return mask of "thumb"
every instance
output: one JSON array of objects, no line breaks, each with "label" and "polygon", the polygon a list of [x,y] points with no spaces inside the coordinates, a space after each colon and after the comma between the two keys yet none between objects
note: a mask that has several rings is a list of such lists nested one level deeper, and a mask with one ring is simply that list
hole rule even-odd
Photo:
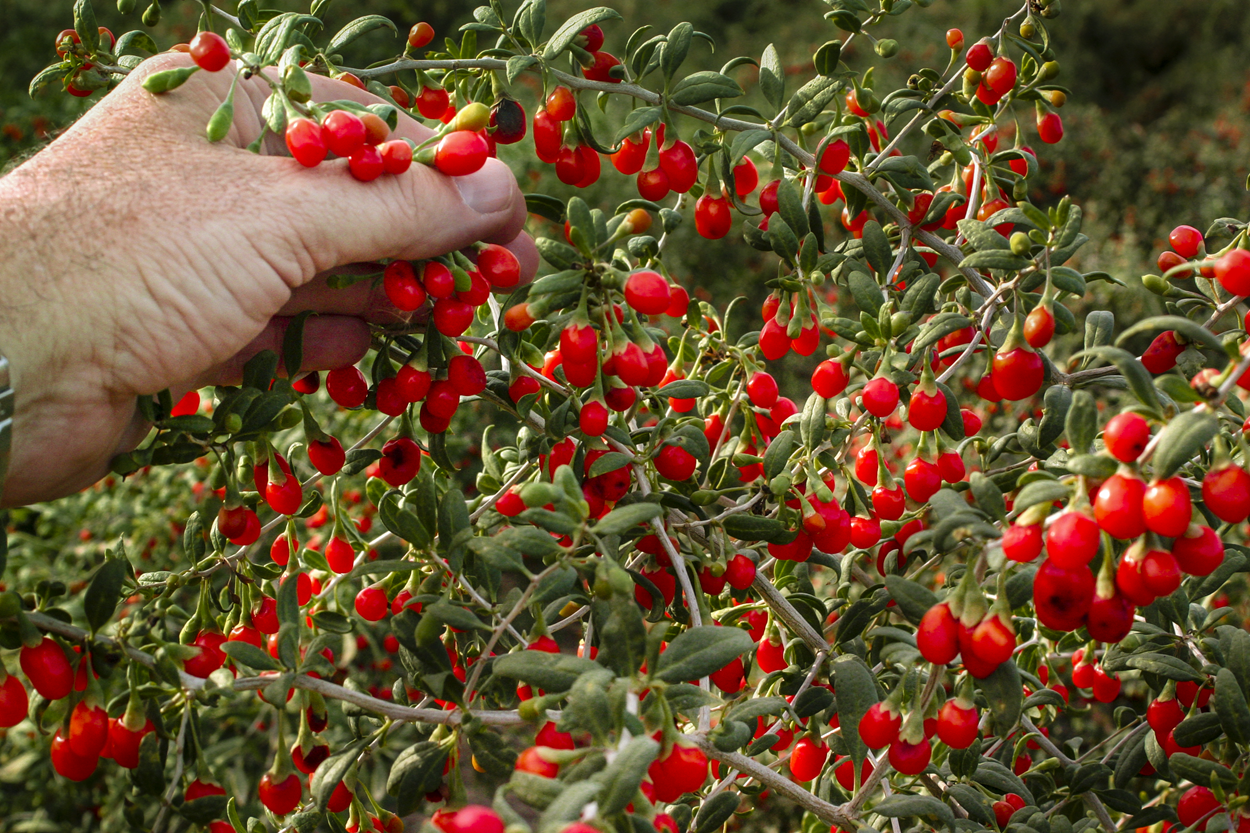
[{"label": "thumb", "polygon": [[273,202],[267,215],[281,251],[273,253],[293,266],[282,270],[289,286],[304,285],[319,272],[349,264],[389,258],[422,259],[465,248],[478,241],[509,243],[520,233],[527,216],[524,198],[510,169],[497,159],[489,159],[479,171],[467,176],[451,178],[426,165],[414,164],[405,174],[384,176],[370,182],[361,182],[351,177],[346,159],[329,160],[309,170],[292,159],[279,157],[251,157],[255,163],[269,168],[276,185],[264,193]]}]

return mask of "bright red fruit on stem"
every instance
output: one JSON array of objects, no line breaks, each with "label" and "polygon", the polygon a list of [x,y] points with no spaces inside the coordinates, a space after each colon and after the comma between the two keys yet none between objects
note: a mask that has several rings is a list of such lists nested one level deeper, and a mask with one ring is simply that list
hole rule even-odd
[{"label": "bright red fruit on stem", "polygon": [[1099,526],[1114,538],[1125,540],[1136,538],[1147,530],[1142,503],[1146,490],[1146,484],[1138,478],[1124,474],[1116,474],[1106,480],[1097,492],[1094,503],[1095,518]]},{"label": "bright red fruit on stem", "polygon": [[898,386],[892,380],[882,377],[876,377],[868,382],[863,389],[862,400],[864,408],[875,417],[882,418],[888,417],[897,407],[899,400]]},{"label": "bright red fruit on stem", "polygon": [[202,69],[209,72],[216,72],[224,68],[230,60],[230,50],[224,38],[212,31],[203,31],[196,34],[189,43],[189,53],[196,64]]},{"label": "bright red fruit on stem", "polygon": [[461,130],[447,134],[439,141],[435,153],[435,165],[439,171],[445,175],[454,177],[465,176],[474,173],[483,167],[489,154],[489,148],[485,139],[475,131]]},{"label": "bright red fruit on stem", "polygon": [[1181,225],[1173,229],[1169,235],[1169,242],[1175,252],[1186,260],[1196,257],[1204,244],[1203,235],[1198,229],[1187,225]]},{"label": "bright red fruit on stem", "polygon": [[915,775],[924,771],[931,759],[931,746],[927,739],[921,738],[919,742],[914,744],[901,740],[895,741],[890,747],[888,758],[892,766],[899,772],[906,775]]},{"label": "bright red fruit on stem", "polygon": [[1250,295],[1250,251],[1243,249],[1231,249],[1217,260],[1215,266],[1215,276],[1224,289],[1235,295],[1243,296]]},{"label": "bright red fruit on stem", "polygon": [[1173,538],[1183,535],[1189,526],[1192,515],[1192,504],[1188,486],[1180,477],[1173,477],[1151,483],[1144,494],[1142,509],[1146,525],[1149,530],[1164,537]]},{"label": "bright red fruit on stem", "polygon": [[915,429],[921,431],[933,431],[940,427],[947,417],[947,404],[945,394],[939,389],[934,389],[932,394],[926,393],[922,387],[912,392],[908,407],[908,422]]},{"label": "bright red fruit on stem", "polygon": [[937,734],[940,740],[955,749],[964,749],[971,745],[978,736],[979,715],[974,705],[960,699],[952,699],[943,704],[938,716]]},{"label": "bright red fruit on stem", "polygon": [[325,159],[329,151],[325,134],[321,125],[311,119],[297,118],[288,123],[285,133],[285,141],[290,154],[304,167],[314,167]]},{"label": "bright red fruit on stem", "polygon": [[1049,628],[1065,631],[1075,630],[1083,624],[1092,602],[1095,586],[1095,577],[1087,566],[1062,567],[1051,558],[1046,558],[1034,578],[1034,602],[1039,622]]},{"label": "bright red fruit on stem", "polygon": [[399,488],[413,479],[418,473],[421,463],[421,449],[413,440],[406,437],[399,437],[388,441],[382,448],[383,457],[379,462],[379,476],[392,487]]},{"label": "bright red fruit on stem", "polygon": [[668,281],[661,275],[651,270],[642,270],[631,274],[626,281],[624,292],[627,304],[638,312],[649,315],[660,315],[666,311],[669,305],[670,291]]},{"label": "bright red fruit on stem", "polygon": [[829,754],[829,748],[818,739],[811,736],[804,736],[794,745],[789,762],[789,766],[791,773],[797,781],[806,782],[813,780],[822,770]]},{"label": "bright red fruit on stem", "polygon": [[968,49],[965,59],[968,66],[974,70],[982,72],[989,68],[994,59],[993,54],[988,44],[984,42],[978,42]]},{"label": "bright red fruit on stem", "polygon": [[49,637],[45,637],[34,647],[22,646],[20,653],[20,667],[33,687],[44,699],[57,700],[69,695],[73,685],[73,671],[63,649],[59,644]]},{"label": "bright red fruit on stem", "polygon": [[871,749],[880,749],[895,742],[902,724],[902,716],[890,706],[885,703],[876,703],[868,709],[861,720],[859,727],[859,734],[864,743]]},{"label": "bright red fruit on stem", "polygon": [[611,70],[615,67],[620,65],[620,60],[613,55],[601,51],[591,52],[593,63],[590,67],[583,66],[583,76],[589,80],[607,83],[618,83],[623,79],[612,77]]},{"label": "bright red fruit on stem", "polygon": [[419,49],[429,44],[433,39],[435,35],[434,29],[429,23],[422,21],[412,26],[408,34],[407,39],[408,46],[413,49]]},{"label": "bright red fruit on stem", "polygon": [[60,775],[72,781],[79,782],[84,781],[94,773],[98,765],[99,755],[83,756],[74,752],[62,729],[58,728],[51,743],[51,750],[50,755],[54,770]]},{"label": "bright red fruit on stem", "polygon": [[284,780],[276,783],[270,773],[266,773],[262,778],[258,786],[258,798],[264,806],[277,816],[283,816],[289,813],[299,805],[302,793],[302,784],[298,775],[294,773],[289,774]]},{"label": "bright red fruit on stem", "polygon": [[959,653],[958,623],[948,604],[942,602],[930,608],[922,618],[916,632],[917,647],[926,661],[939,665],[945,665],[953,661]]},{"label": "bright red fruit on stem", "polygon": [[1133,462],[1140,456],[1149,442],[1151,434],[1149,425],[1145,419],[1136,413],[1126,412],[1115,416],[1105,425],[1103,439],[1107,452],[1121,462]]},{"label": "bright red fruit on stem", "polygon": [[1041,356],[1033,350],[1023,347],[1017,347],[1013,349],[996,353],[993,358],[992,364],[995,388],[1005,399],[1016,401],[1030,398],[1040,390],[1045,374],[1045,368]]}]

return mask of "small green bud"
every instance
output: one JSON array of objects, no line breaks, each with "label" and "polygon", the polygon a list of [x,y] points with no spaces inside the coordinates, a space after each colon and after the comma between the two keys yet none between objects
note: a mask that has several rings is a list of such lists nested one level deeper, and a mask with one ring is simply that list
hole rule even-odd
[{"label": "small green bud", "polygon": [[294,102],[301,103],[309,101],[312,95],[311,84],[306,72],[297,65],[293,64],[286,67],[283,73],[283,85],[288,97]]},{"label": "small green bud", "polygon": [[895,39],[887,39],[878,40],[874,48],[877,54],[883,58],[892,58],[899,52],[899,44]]},{"label": "small green bud", "polygon": [[1011,235],[1010,242],[1011,251],[1018,256],[1026,256],[1030,253],[1031,247],[1031,242],[1026,233],[1017,231]]},{"label": "small green bud", "polygon": [[1154,294],[1162,296],[1166,296],[1170,293],[1172,288],[1166,279],[1161,276],[1152,274],[1142,276],[1142,282],[1146,289]]},{"label": "small green bud", "polygon": [[141,18],[143,24],[150,27],[155,26],[160,23],[161,15],[161,8],[159,2],[153,2],[145,11]]}]

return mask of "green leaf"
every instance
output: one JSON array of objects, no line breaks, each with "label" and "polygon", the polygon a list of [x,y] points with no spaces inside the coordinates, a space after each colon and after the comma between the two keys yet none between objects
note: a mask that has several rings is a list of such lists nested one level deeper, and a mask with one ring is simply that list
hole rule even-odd
[{"label": "green leaf", "polygon": [[973,219],[964,219],[957,222],[959,232],[963,234],[977,251],[1010,250],[1010,245],[1008,240],[992,228],[988,223]]},{"label": "green leaf", "polygon": [[325,49],[326,54],[333,54],[340,51],[345,47],[363,35],[380,28],[387,28],[397,35],[398,30],[395,24],[389,19],[381,15],[374,14],[360,17],[352,21],[340,29],[333,37],[327,45]]},{"label": "green leaf", "polygon": [[1132,393],[1155,416],[1161,415],[1161,407],[1157,390],[1153,384],[1153,377],[1144,367],[1136,356],[1122,349],[1109,346],[1103,346],[1088,349],[1074,355],[1072,360],[1088,355],[1108,361],[1115,365],[1125,378]]},{"label": "green leaf", "polygon": [[91,0],[76,0],[73,10],[74,29],[78,36],[83,47],[90,53],[94,53],[99,46],[99,29]]},{"label": "green leaf", "polygon": [[1043,503],[1048,503],[1058,500],[1065,500],[1071,495],[1071,488],[1066,485],[1055,480],[1036,480],[1025,485],[1019,492],[1013,503],[1013,513],[1018,514],[1026,508]]},{"label": "green leaf", "polygon": [[92,631],[97,631],[111,620],[119,602],[124,584],[131,571],[130,565],[123,555],[105,561],[93,577],[84,595],[84,611]]},{"label": "green leaf", "polygon": [[592,530],[599,536],[619,535],[628,532],[641,524],[645,524],[662,515],[663,511],[662,507],[656,504],[648,503],[638,503],[615,508],[596,523]]},{"label": "green leaf", "polygon": [[960,269],[984,269],[1006,271],[1018,271],[1024,269],[1032,262],[1028,259],[1013,254],[1009,251],[995,250],[986,250],[972,253],[963,259],[960,264]]},{"label": "green leaf", "polygon": [[805,84],[791,96],[787,108],[788,116],[785,124],[792,127],[800,127],[815,120],[843,88],[843,83],[828,76],[818,76]]},{"label": "green leaf", "polygon": [[795,713],[801,718],[806,718],[824,711],[835,703],[835,697],[829,690],[818,686],[813,686],[795,698],[793,705]]},{"label": "green leaf", "polygon": [[293,579],[281,582],[278,590],[276,602],[276,611],[281,624],[298,623],[300,615],[297,593],[297,581]]},{"label": "green leaf", "polygon": [[660,120],[663,111],[658,107],[640,107],[630,112],[625,121],[614,137],[613,144],[619,144],[627,137]]},{"label": "green leaf", "polygon": [[694,833],[712,833],[722,827],[733,815],[739,805],[740,797],[735,791],[724,791],[703,802],[695,818],[693,829]]},{"label": "green leaf", "polygon": [[1150,317],[1136,323],[1123,332],[1116,340],[1116,346],[1122,346],[1139,333],[1170,330],[1179,332],[1192,342],[1201,343],[1222,352],[1224,348],[1220,338],[1201,325],[1184,317],[1172,315]]},{"label": "green leaf", "polygon": [[1118,465],[1114,459],[1100,454],[1078,454],[1068,458],[1066,466],[1071,473],[1082,475],[1100,480],[1105,480],[1116,473]]},{"label": "green leaf", "polygon": [[532,55],[514,55],[507,60],[506,71],[506,76],[509,83],[515,83],[517,78],[526,70],[538,63],[538,59]]},{"label": "green leaf", "polygon": [[1225,734],[1220,714],[1212,712],[1196,714],[1185,719],[1174,729],[1173,736],[1177,744],[1183,747],[1203,746],[1220,738]]},{"label": "green leaf", "polygon": [[996,822],[991,803],[980,791],[966,784],[960,783],[953,783],[948,786],[948,794],[952,797],[967,811],[969,818],[991,829],[995,828]]},{"label": "green leaf", "polygon": [[1137,734],[1121,751],[1117,759],[1112,782],[1114,788],[1121,789],[1127,788],[1133,779],[1137,777],[1148,762],[1145,746],[1145,734]]},{"label": "green leaf", "polygon": [[784,102],[784,79],[785,75],[775,46],[770,43],[764,50],[762,54],[759,69],[759,82],[760,88],[766,100],[778,111]]},{"label": "green leaf", "polygon": [[654,673],[655,677],[665,682],[673,683],[699,679],[717,671],[752,648],[754,644],[746,631],[738,628],[703,626],[688,629],[671,642],[667,650],[661,655]]},{"label": "green leaf", "polygon": [[848,276],[849,289],[859,309],[875,317],[884,303],[884,298],[880,285],[870,274],[857,269],[850,272]]},{"label": "green leaf", "polygon": [[28,95],[33,98],[41,89],[54,81],[58,81],[66,77],[70,71],[70,65],[59,61],[44,68],[33,78],[28,87]]},{"label": "green leaf", "polygon": [[237,663],[244,665],[259,671],[280,671],[283,666],[266,651],[252,644],[241,641],[231,640],[223,643],[221,649]]},{"label": "green leaf", "polygon": [[993,719],[995,732],[1004,737],[1014,729],[1019,720],[1023,702],[1022,686],[1019,670],[1012,659],[1001,664],[990,676],[977,681],[978,686],[986,696]]},{"label": "green leaf", "polygon": [[731,98],[743,95],[743,90],[734,80],[717,72],[709,71],[700,71],[687,76],[675,85],[669,99],[672,103],[682,106],[693,106],[717,99]]},{"label": "green leaf", "polygon": [[937,343],[941,338],[970,326],[973,322],[969,318],[957,312],[949,311],[940,313],[924,324],[919,334],[912,343],[911,351],[915,355],[932,345]]},{"label": "green leaf", "polygon": [[207,826],[210,822],[221,817],[225,812],[228,799],[225,795],[209,795],[184,802],[177,810],[178,814],[194,824]]},{"label": "green leaf", "polygon": [[[421,521],[416,513],[402,505],[403,493],[396,489],[392,489],[384,494],[378,505],[378,516],[383,525],[388,531],[421,550],[428,547],[432,541],[432,534]],[[356,571],[371,571],[376,563],[366,561],[361,564]],[[419,565],[414,565],[407,569],[414,569]]]},{"label": "green leaf", "polygon": [[883,799],[873,807],[873,811],[889,818],[921,818],[932,823],[940,822],[952,827],[954,823],[953,811],[943,802],[930,796],[896,794]]},{"label": "green leaf", "polygon": [[547,43],[543,51],[543,59],[552,60],[570,46],[581,31],[590,26],[608,20],[621,20],[621,14],[613,9],[605,7],[597,7],[577,14],[568,19],[553,35]]},{"label": "green leaf", "polygon": [[796,433],[791,430],[783,430],[769,444],[763,458],[764,476],[769,480],[781,474],[794,451],[800,446],[800,441]]},{"label": "green leaf", "polygon": [[927,611],[939,601],[932,591],[918,583],[904,578],[896,574],[888,574],[885,579],[886,588],[897,604],[898,609],[911,623],[918,624]]},{"label": "green leaf", "polygon": [[797,235],[804,236],[808,233],[810,225],[808,216],[803,206],[801,190],[789,178],[784,178],[779,181],[777,193],[778,212],[789,228]]},{"label": "green leaf", "polygon": [[614,451],[610,451],[593,461],[587,473],[587,478],[594,478],[609,472],[615,471],[629,465],[632,458],[624,453]]},{"label": "green leaf", "polygon": [[875,682],[871,671],[861,658],[849,654],[843,654],[832,665],[832,673],[836,694],[839,721],[842,731],[842,738],[854,763],[854,771],[858,777],[867,749],[859,735],[859,726],[863,717],[871,707],[879,701]]},{"label": "green leaf", "polygon": [[514,18],[514,26],[531,45],[538,45],[541,40],[543,32],[545,28],[546,16],[545,0],[527,0],[518,10]]},{"label": "green leaf", "polygon": [[1128,656],[1125,663],[1128,667],[1158,675],[1170,680],[1200,682],[1205,678],[1187,663],[1175,657],[1158,653],[1145,653]]},{"label": "green leaf", "polygon": [[881,278],[888,280],[889,277],[887,273],[892,263],[892,252],[888,239],[878,222],[870,220],[864,225],[862,241],[864,253],[870,265]]},{"label": "green leaf", "polygon": [[387,793],[397,798],[397,812],[407,816],[419,805],[425,794],[437,788],[442,782],[444,765],[448,756],[446,748],[434,742],[422,740],[400,753],[391,768],[386,785]]},{"label": "green leaf", "polygon": [[580,818],[585,806],[595,800],[602,789],[602,785],[593,781],[581,781],[579,782],[564,782],[562,791],[545,809],[538,822],[538,830],[552,832],[564,829],[570,823]]},{"label": "green leaf", "polygon": [[542,688],[549,693],[566,691],[571,688],[581,674],[603,668],[598,663],[571,655],[551,654],[545,652],[522,650],[495,659],[491,667],[493,673]]},{"label": "green leaf", "polygon": [[1087,390],[1074,391],[1072,402],[1065,418],[1065,431],[1073,451],[1082,454],[1088,452],[1092,446],[1098,429],[1098,418],[1097,405],[1094,398]]},{"label": "green leaf", "polygon": [[598,811],[601,816],[608,817],[622,811],[633,801],[650,764],[659,756],[660,744],[646,735],[634,738],[616,753],[615,757],[605,770],[595,776],[595,780],[603,786],[598,798]]},{"label": "green leaf", "polygon": [[913,190],[931,190],[935,189],[935,184],[925,165],[916,156],[891,156],[884,160],[877,168],[877,172],[889,180],[898,187]]},{"label": "green leaf", "polygon": [[777,519],[742,513],[738,513],[723,519],[722,524],[727,534],[734,538],[746,541],[765,541],[772,543],[785,544],[794,540],[795,533],[787,529]]},{"label": "green leaf", "polygon": [[660,69],[666,81],[671,82],[679,67],[685,60],[688,54],[694,30],[691,24],[687,22],[680,22],[671,30],[660,49]]},{"label": "green leaf", "polygon": [[152,796],[160,796],[165,789],[166,783],[164,772],[164,757],[161,753],[161,740],[156,732],[149,732],[143,736],[139,750],[139,762],[137,767],[130,772],[130,781],[142,793]]},{"label": "green leaf", "polygon": [[763,129],[752,129],[743,131],[735,136],[730,151],[730,164],[737,164],[747,153],[760,144],[771,139],[773,135],[770,131]]},{"label": "green leaf", "polygon": [[969,478],[970,487],[978,507],[992,517],[1001,519],[1006,517],[1006,504],[1001,489],[989,478],[980,472],[973,472]]},{"label": "green leaf", "polygon": [[982,759],[973,776],[975,782],[986,786],[999,793],[1013,792],[1025,799],[1026,804],[1037,804],[1034,795],[1020,778],[1004,765],[993,759],[987,757]]},{"label": "green leaf", "polygon": [[678,399],[689,399],[703,397],[710,393],[710,387],[705,381],[694,379],[679,379],[665,385],[657,391],[660,397],[668,397]]},{"label": "green leaf", "polygon": [[1163,428],[1158,437],[1153,460],[1155,478],[1162,479],[1170,477],[1187,464],[1213,439],[1219,429],[1218,416],[1204,408],[1181,413]]},{"label": "green leaf", "polygon": [[511,791],[520,800],[533,807],[540,809],[546,808],[560,795],[566,783],[520,770],[514,770],[508,784]]},{"label": "green leaf", "polygon": [[1243,744],[1250,742],[1250,710],[1244,693],[1233,671],[1226,667],[1220,669],[1217,675],[1213,699],[1215,712],[1229,737],[1234,743]]},{"label": "green leaf", "polygon": [[484,623],[475,615],[463,607],[441,599],[424,609],[424,615],[433,617],[444,624],[462,631],[477,630],[490,631],[490,627]]},{"label": "green leaf", "polygon": [[1210,785],[1213,777],[1227,790],[1232,790],[1237,788],[1239,781],[1230,769],[1222,764],[1182,753],[1175,753],[1169,756],[1168,765],[1178,777],[1202,786]]}]

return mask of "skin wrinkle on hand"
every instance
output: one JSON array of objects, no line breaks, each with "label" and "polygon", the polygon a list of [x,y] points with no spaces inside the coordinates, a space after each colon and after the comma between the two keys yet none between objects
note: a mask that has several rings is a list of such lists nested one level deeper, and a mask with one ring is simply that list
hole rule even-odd
[{"label": "skin wrinkle on hand", "polygon": [[[359,360],[370,346],[365,322],[394,323],[397,317],[374,292],[357,290],[334,296],[324,276],[359,262],[425,258],[464,248],[479,240],[507,245],[519,258],[525,280],[537,271],[537,249],[522,229],[528,214],[519,188],[507,167],[497,162],[461,184],[423,166],[371,183],[358,183],[340,159],[306,170],[287,157],[282,137],[266,139],[267,157],[245,150],[264,124],[259,113],[270,89],[260,77],[238,83],[233,126],[221,144],[206,143],[203,128],[230,88],[230,74],[198,74],[169,94],[154,96],[139,86],[147,73],[188,63],[186,55],[164,54],[148,60],[53,143],[0,180],[0,328],[0,350],[10,359],[16,395],[13,459],[4,499],[9,506],[49,499],[84,488],[107,474],[110,458],[141,443],[148,427],[137,416],[136,397],[237,382],[246,359],[262,348],[280,349],[287,318],[305,309],[320,313],[308,322],[304,370],[326,370]],[[382,101],[373,95],[332,79],[313,78],[315,100]],[[429,129],[403,116],[393,136],[422,139]],[[460,196],[463,192],[488,213],[473,210]]]}]

